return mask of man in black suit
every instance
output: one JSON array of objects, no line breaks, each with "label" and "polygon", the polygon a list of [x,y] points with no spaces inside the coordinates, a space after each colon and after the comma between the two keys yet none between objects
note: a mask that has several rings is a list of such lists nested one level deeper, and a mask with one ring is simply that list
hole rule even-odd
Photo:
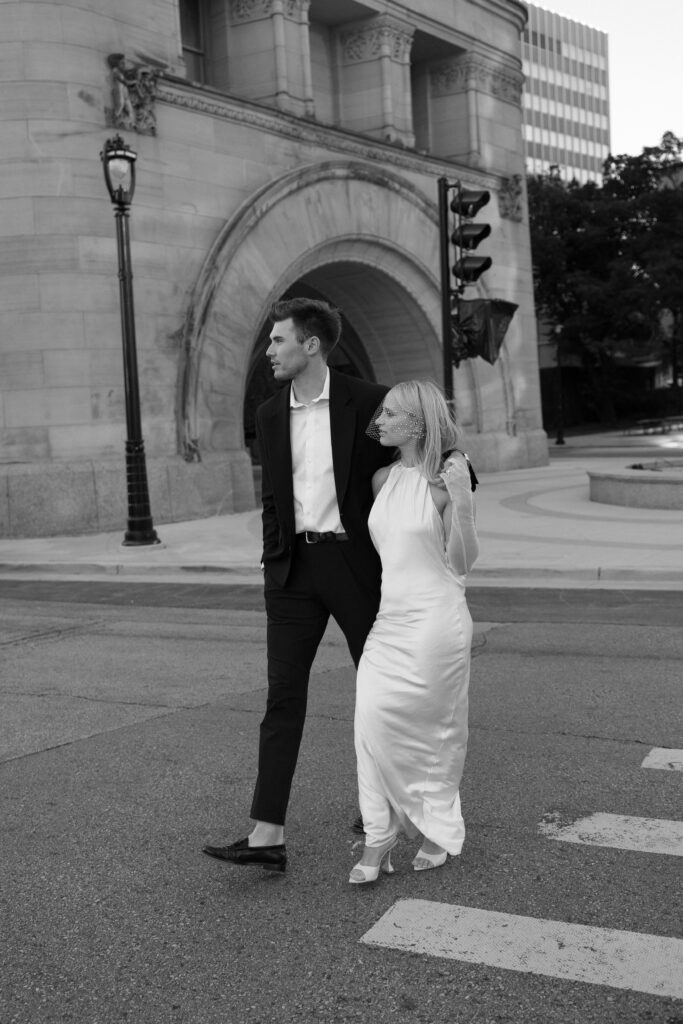
[{"label": "man in black suit", "polygon": [[267,614],[268,702],[260,730],[258,775],[251,810],[256,826],[247,838],[223,847],[205,846],[204,853],[239,864],[259,864],[272,870],[285,870],[284,822],[305,719],[308,683],[311,667],[331,614],[343,631],[356,666],[379,605],[381,567],[368,532],[367,520],[372,501],[371,481],[374,471],[391,461],[392,453],[374,442],[364,432],[388,389],[329,369],[326,360],[342,334],[340,312],[321,300],[297,298],[276,303],[269,314],[273,324],[267,353],[276,381],[291,382],[257,409],[257,436],[262,466],[264,588]]}]

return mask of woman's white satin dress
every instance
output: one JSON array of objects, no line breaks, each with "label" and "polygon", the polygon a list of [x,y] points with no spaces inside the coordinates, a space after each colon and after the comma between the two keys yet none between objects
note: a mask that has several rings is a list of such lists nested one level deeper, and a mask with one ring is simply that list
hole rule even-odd
[{"label": "woman's white satin dress", "polygon": [[355,742],[358,770],[359,800],[368,846],[380,845],[401,829],[410,836],[420,833],[453,855],[460,853],[466,833],[458,795],[467,748],[468,694],[473,623],[465,599],[465,577],[457,574],[446,561],[444,525],[433,501],[428,484],[418,469],[395,463],[375,501],[369,517],[369,530],[382,562],[382,589],[379,613],[366,642],[358,670],[355,721]]}]

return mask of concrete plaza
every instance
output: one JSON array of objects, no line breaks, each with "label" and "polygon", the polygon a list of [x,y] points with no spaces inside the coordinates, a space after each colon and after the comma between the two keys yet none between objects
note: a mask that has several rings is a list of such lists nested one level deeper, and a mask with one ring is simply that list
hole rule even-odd
[{"label": "concrete plaza", "polygon": [[[550,463],[546,466],[481,475],[477,496],[477,518],[482,552],[469,580],[471,584],[559,586],[680,588],[683,584],[683,513],[676,510],[642,509],[590,502],[588,470],[621,470],[634,461],[683,453],[683,433],[646,437],[616,433],[567,438],[562,449],[550,444]],[[105,576],[111,574],[134,578],[173,578],[260,585],[261,526],[259,509],[248,512],[215,516],[183,523],[156,524],[161,545],[127,549],[121,545],[125,523],[117,532],[70,537],[0,540],[0,574]]]}]

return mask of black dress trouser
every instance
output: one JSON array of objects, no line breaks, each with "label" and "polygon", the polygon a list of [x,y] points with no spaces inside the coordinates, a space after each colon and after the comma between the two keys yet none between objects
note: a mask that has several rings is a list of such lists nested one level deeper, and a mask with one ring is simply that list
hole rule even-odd
[{"label": "black dress trouser", "polygon": [[310,670],[331,614],[345,635],[354,664],[358,665],[365,641],[378,611],[378,594],[366,589],[353,573],[342,547],[352,541],[306,544],[304,537],[297,537],[292,567],[285,588],[276,585],[265,576],[265,597],[267,620],[268,695],[265,715],[260,726],[258,773],[251,810],[251,818],[283,826],[305,721]]}]

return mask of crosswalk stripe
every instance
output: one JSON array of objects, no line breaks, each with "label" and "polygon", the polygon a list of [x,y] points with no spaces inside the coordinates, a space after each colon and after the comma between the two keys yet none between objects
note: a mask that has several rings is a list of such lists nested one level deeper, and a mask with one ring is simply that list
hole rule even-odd
[{"label": "crosswalk stripe", "polygon": [[422,900],[404,899],[394,904],[360,940],[366,944],[511,970],[683,999],[683,940],[667,937],[532,918]]},{"label": "crosswalk stripe", "polygon": [[668,748],[653,748],[641,763],[641,768],[646,768],[679,771],[683,771],[683,750]]},{"label": "crosswalk stripe", "polygon": [[683,821],[657,819],[600,813],[596,813],[566,825],[550,814],[539,825],[539,831],[549,839],[575,843],[615,848],[639,852],[683,856]]}]

